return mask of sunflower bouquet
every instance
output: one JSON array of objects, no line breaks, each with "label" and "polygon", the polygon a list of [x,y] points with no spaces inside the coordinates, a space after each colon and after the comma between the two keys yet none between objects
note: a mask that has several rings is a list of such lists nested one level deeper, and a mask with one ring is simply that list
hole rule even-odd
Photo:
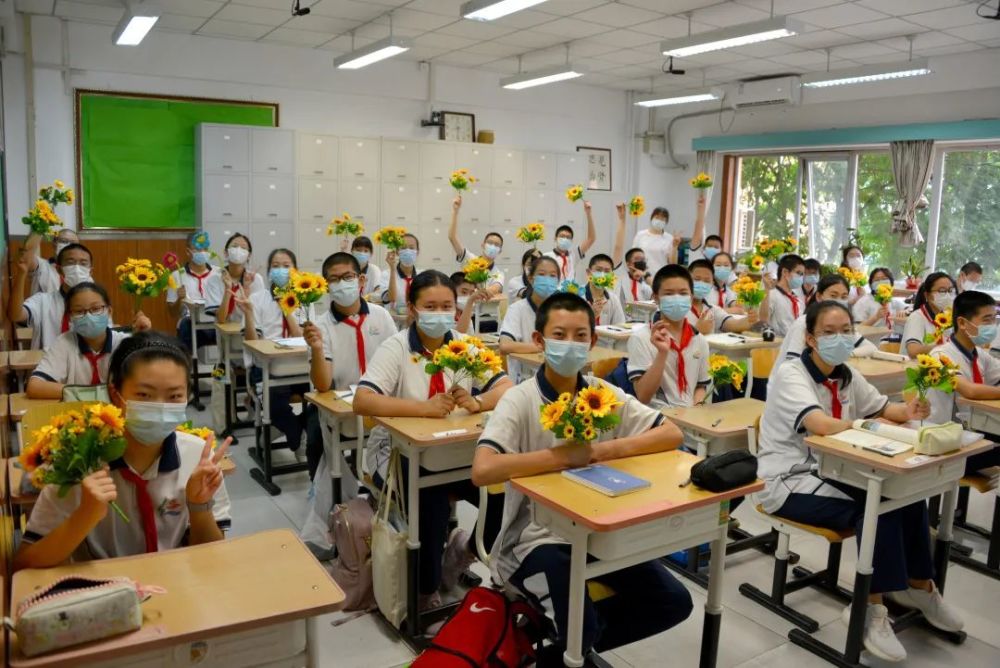
[{"label": "sunflower bouquet", "polygon": [[62,181],[56,179],[52,185],[41,188],[38,193],[38,198],[26,216],[22,217],[22,223],[27,224],[32,232],[46,238],[54,235],[52,228],[62,226],[62,221],[55,212],[55,207],[60,204],[72,205],[75,199],[73,189],[67,189]]},{"label": "sunflower bouquet", "polygon": [[690,179],[689,184],[696,189],[707,189],[713,187],[713,182],[710,176],[706,173],[700,171],[694,178]]},{"label": "sunflower bouquet", "polygon": [[934,317],[935,331],[924,336],[924,344],[943,344],[946,338],[946,333],[953,328],[952,312],[951,309],[939,313]]},{"label": "sunflower bouquet", "polygon": [[645,201],[643,197],[639,195],[635,195],[629,202],[628,207],[629,214],[637,218],[643,215],[645,211]]},{"label": "sunflower bouquet", "polygon": [[[99,403],[86,406],[80,410],[70,410],[53,417],[49,423],[33,433],[31,443],[21,450],[19,461],[34,486],[40,489],[48,484],[58,485],[58,495],[63,498],[72,487],[103,466],[122,457],[125,451],[124,420],[120,409],[113,405]],[[129,519],[115,502],[110,502],[111,506],[126,523]]]},{"label": "sunflower bouquet", "polygon": [[177,287],[172,275],[173,270],[161,263],[154,263],[147,259],[141,259],[127,258],[126,262],[116,267],[116,274],[121,288],[127,293],[132,294],[135,298],[135,307],[136,311],[140,310],[142,299],[149,297],[156,297],[163,293],[167,288],[173,289]]},{"label": "sunflower bouquet", "polygon": [[574,280],[570,279],[564,279],[559,285],[556,292],[565,292],[581,296],[585,296],[585,287]]},{"label": "sunflower bouquet", "polygon": [[917,367],[906,368],[907,382],[902,391],[915,390],[921,401],[926,400],[927,390],[937,390],[947,393],[952,393],[955,388],[955,379],[959,372],[959,367],[946,355],[939,353],[937,357],[927,354],[918,354],[917,359]]},{"label": "sunflower bouquet", "polygon": [[759,307],[766,295],[766,293],[760,282],[753,279],[748,276],[743,276],[732,286],[737,298],[737,303],[743,306],[754,308]]},{"label": "sunflower bouquet", "polygon": [[[211,428],[205,427],[195,427],[192,421],[189,420],[177,426],[176,431],[192,435],[207,442],[210,438],[214,438],[214,432]],[[213,451],[217,445],[213,439],[212,446]]]},{"label": "sunflower bouquet", "polygon": [[407,233],[406,228],[400,227],[385,227],[375,233],[374,238],[375,243],[379,243],[385,245],[389,250],[397,252],[405,247],[405,241],[404,237]]},{"label": "sunflower bouquet", "polygon": [[891,285],[882,284],[878,286],[872,295],[873,298],[878,304],[883,305],[889,304],[892,300],[894,295],[894,291]]},{"label": "sunflower bouquet", "polygon": [[574,203],[582,199],[584,191],[582,185],[573,185],[567,189],[565,193],[566,197],[569,202]]},{"label": "sunflower bouquet", "polygon": [[324,297],[328,289],[326,280],[321,276],[317,274],[291,269],[289,280],[284,288],[274,287],[274,294],[278,299],[278,303],[286,317],[301,307],[306,307],[308,322],[314,320],[313,305]]},{"label": "sunflower bouquet", "polygon": [[[734,362],[724,355],[720,354],[714,354],[709,356],[709,376],[714,388],[726,387],[731,385],[737,391],[741,390],[747,373],[747,361]],[[712,395],[711,387],[706,394],[706,399]]]},{"label": "sunflower bouquet", "polygon": [[466,281],[478,287],[483,287],[491,277],[490,261],[483,257],[472,257],[465,265],[462,270],[465,276]]},{"label": "sunflower bouquet", "polygon": [[862,288],[866,286],[868,282],[868,280],[864,272],[852,269],[848,267],[839,267],[838,272],[848,283],[851,287]]},{"label": "sunflower bouquet", "polygon": [[457,193],[461,194],[462,191],[467,190],[478,180],[470,174],[468,170],[464,169],[460,169],[453,172],[452,173],[449,180],[450,185],[455,189]]},{"label": "sunflower bouquet", "polygon": [[364,227],[362,223],[351,217],[349,213],[345,212],[340,216],[332,219],[327,228],[326,233],[328,237],[334,234],[341,235],[358,236],[364,233]]},{"label": "sunflower bouquet", "polygon": [[488,375],[495,375],[503,370],[503,359],[495,352],[487,347],[479,338],[469,336],[461,339],[454,339],[439,347],[431,356],[424,368],[427,374],[432,375],[449,370],[453,387],[457,386],[463,379],[482,380]]},{"label": "sunflower bouquet", "polygon": [[590,442],[598,438],[601,433],[611,430],[620,423],[621,419],[615,412],[616,408],[622,405],[613,390],[603,383],[582,389],[575,398],[568,392],[561,394],[556,401],[541,405],[540,410],[540,422],[543,428],[554,433],[557,438],[577,442]]},{"label": "sunflower bouquet", "polygon": [[616,277],[611,271],[600,276],[591,278],[590,283],[596,288],[607,290],[611,290],[615,287],[616,281]]},{"label": "sunflower bouquet", "polygon": [[752,253],[757,256],[763,257],[765,261],[772,262],[777,262],[784,255],[790,253],[795,252],[798,244],[794,238],[790,237],[783,239],[771,239],[765,236],[756,242]]},{"label": "sunflower bouquet", "polygon": [[535,222],[524,226],[518,229],[517,234],[517,238],[524,243],[530,243],[537,248],[537,242],[544,239],[544,227],[541,223]]}]

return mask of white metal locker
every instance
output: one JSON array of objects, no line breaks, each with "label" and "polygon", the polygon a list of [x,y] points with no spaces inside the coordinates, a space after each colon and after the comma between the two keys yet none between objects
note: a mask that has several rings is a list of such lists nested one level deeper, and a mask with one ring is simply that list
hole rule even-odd
[{"label": "white metal locker", "polygon": [[252,171],[259,174],[285,174],[290,175],[294,173],[294,131],[269,128],[254,128],[251,133]]},{"label": "white metal locker", "polygon": [[[491,189],[476,186],[463,193],[463,204],[460,216],[460,224],[489,225],[492,219],[491,200]],[[450,217],[446,219],[450,222]]]},{"label": "white metal locker", "polygon": [[516,229],[522,225],[524,206],[524,194],[522,190],[516,189],[510,189],[494,188],[492,195],[492,227]]},{"label": "white metal locker", "polygon": [[204,172],[250,172],[250,133],[249,128],[205,124],[200,126],[199,145],[201,168]]},{"label": "white metal locker", "polygon": [[578,154],[559,154],[558,157],[556,189],[564,190],[572,186],[577,185],[586,186],[587,178],[587,165],[585,156]]},{"label": "white metal locker", "polygon": [[201,194],[202,216],[204,220],[219,221],[246,221],[249,217],[249,177],[242,174],[204,174]]},{"label": "white metal locker", "polygon": [[524,156],[525,170],[525,187],[536,189],[552,189],[556,188],[558,159],[556,154],[543,152],[526,152]]},{"label": "white metal locker", "polygon": [[256,222],[284,222],[291,223],[295,218],[295,188],[294,179],[290,176],[274,176],[256,175],[252,177],[251,195],[251,221]]},{"label": "white metal locker", "polygon": [[[557,198],[556,207],[556,218],[555,222],[556,226],[561,225],[569,225],[574,231],[574,236],[577,238],[586,231],[585,216],[583,205],[583,200],[571,203],[564,196]],[[546,233],[547,241],[551,242],[554,237],[555,231],[555,227],[550,228],[552,229],[547,228]],[[586,199],[587,194],[583,195]]]},{"label": "white metal locker", "polygon": [[[212,249],[220,255],[224,255],[223,249],[227,240],[235,233],[240,233],[245,235],[249,235],[249,223],[245,221],[207,221],[202,224],[201,229],[208,233]],[[223,256],[222,262],[226,261]]]},{"label": "white metal locker", "polygon": [[415,141],[395,140],[382,139],[382,168],[383,180],[387,182],[400,183],[418,182],[419,178],[421,156],[420,155],[420,143]]},{"label": "white metal locker", "polygon": [[[446,226],[450,224],[451,208],[455,193],[453,189],[446,185],[435,183],[425,183],[420,187],[419,208],[419,220],[421,224],[429,224],[439,226]],[[460,224],[466,213],[464,209],[460,214]]]},{"label": "white metal locker", "polygon": [[492,183],[495,188],[522,188],[524,173],[524,155],[521,150],[498,148],[494,152],[494,165]]},{"label": "white metal locker", "polygon": [[290,222],[276,223],[269,223],[251,222],[250,227],[250,238],[254,247],[253,257],[251,263],[254,268],[264,273],[268,270],[266,266],[267,258],[271,251],[277,248],[283,248],[292,250],[296,249],[294,224]]},{"label": "white metal locker", "polygon": [[370,237],[379,227],[379,195],[380,189],[379,184],[371,183],[341,182],[339,186],[338,203],[339,212],[347,212],[354,218],[360,220],[365,226],[365,234]]},{"label": "white metal locker", "polygon": [[539,222],[548,227],[552,226],[556,220],[556,201],[560,196],[556,191],[548,190],[527,190],[525,196],[524,215],[523,219],[526,223]]},{"label": "white metal locker", "polygon": [[[442,184],[447,186],[451,174],[455,169],[462,168],[471,169],[470,167],[456,164],[455,145],[443,142],[425,142],[420,144],[420,160],[421,180],[426,183]],[[473,173],[478,179],[478,174]]]},{"label": "white metal locker", "polygon": [[380,140],[376,139],[349,137],[340,138],[340,180],[365,181],[377,181],[379,177],[380,147]]},{"label": "white metal locker", "polygon": [[418,268],[422,270],[432,268],[437,269],[449,275],[459,269],[454,250],[447,237],[447,230],[446,226],[426,225],[420,227],[418,235],[421,250],[417,262]]},{"label": "white metal locker", "polygon": [[313,271],[318,271],[326,257],[339,250],[339,238],[335,236],[326,236],[327,225],[304,220],[300,220],[296,226],[296,232],[297,254],[300,268]]},{"label": "white metal locker", "polygon": [[455,162],[456,168],[465,168],[477,179],[477,185],[481,187],[490,187],[493,183],[493,154],[496,149],[490,145],[482,145],[461,143],[455,147]]},{"label": "white metal locker", "polygon": [[418,224],[419,200],[419,193],[418,186],[409,184],[384,183],[382,187],[382,213],[380,218],[381,226],[397,226],[412,227]]},{"label": "white metal locker", "polygon": [[338,216],[342,213],[336,208],[338,183],[334,181],[306,178],[299,178],[298,183],[298,219],[302,221],[319,222],[327,222],[334,217]]},{"label": "white metal locker", "polygon": [[339,141],[337,137],[329,135],[302,133],[298,134],[298,150],[296,158],[297,166],[297,173],[302,176],[334,180],[338,179],[339,163]]}]

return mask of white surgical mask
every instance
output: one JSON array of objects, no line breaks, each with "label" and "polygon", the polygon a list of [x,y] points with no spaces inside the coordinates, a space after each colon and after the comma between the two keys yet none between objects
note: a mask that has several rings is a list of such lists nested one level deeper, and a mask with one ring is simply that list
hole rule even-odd
[{"label": "white surgical mask", "polygon": [[244,265],[248,260],[250,253],[247,249],[237,246],[231,246],[227,251],[227,257],[230,263],[238,265]]},{"label": "white surgical mask", "polygon": [[63,277],[67,286],[71,288],[81,283],[92,281],[90,268],[80,265],[69,265],[62,268]]},{"label": "white surgical mask", "polygon": [[328,290],[332,301],[343,308],[350,307],[358,301],[360,295],[359,280],[354,280],[350,281],[346,280],[342,280],[338,283],[329,285]]}]

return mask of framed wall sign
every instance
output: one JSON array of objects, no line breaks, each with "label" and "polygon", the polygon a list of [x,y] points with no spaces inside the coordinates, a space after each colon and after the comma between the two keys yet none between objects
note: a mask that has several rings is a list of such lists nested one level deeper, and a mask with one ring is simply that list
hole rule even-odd
[{"label": "framed wall sign", "polygon": [[612,191],[612,164],[611,149],[586,146],[578,146],[576,150],[580,153],[585,154],[587,158],[587,189],[591,190]]},{"label": "framed wall sign", "polygon": [[442,111],[441,116],[442,124],[440,130],[440,139],[449,141],[472,142],[476,142],[475,118],[475,114],[458,112]]}]

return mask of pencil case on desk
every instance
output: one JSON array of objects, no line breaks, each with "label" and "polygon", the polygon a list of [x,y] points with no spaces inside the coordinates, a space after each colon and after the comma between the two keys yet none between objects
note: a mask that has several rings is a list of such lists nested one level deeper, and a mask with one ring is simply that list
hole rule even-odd
[{"label": "pencil case on desk", "polygon": [[155,587],[142,588],[134,581],[126,577],[103,579],[72,575],[61,578],[18,604],[16,620],[12,626],[17,635],[21,653],[28,658],[83,643],[119,635],[139,629],[142,625],[141,601],[147,594],[163,591]]},{"label": "pencil case on desk", "polygon": [[932,455],[938,455],[958,450],[962,444],[963,426],[955,422],[949,422],[945,424],[925,426],[920,428],[918,432],[918,442],[914,447],[915,454]]}]

